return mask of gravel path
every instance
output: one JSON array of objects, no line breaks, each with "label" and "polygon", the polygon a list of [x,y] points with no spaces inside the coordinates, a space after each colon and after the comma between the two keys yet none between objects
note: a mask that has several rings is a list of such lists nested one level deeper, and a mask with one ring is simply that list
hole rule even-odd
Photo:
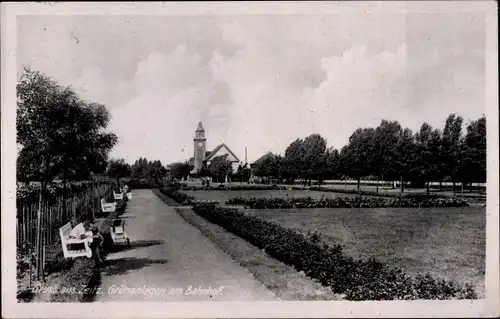
[{"label": "gravel path", "polygon": [[126,221],[126,230],[131,241],[131,248],[124,248],[108,255],[102,274],[101,290],[96,293],[95,301],[203,301],[209,300],[224,301],[265,301],[278,299],[245,269],[239,265],[228,255],[176,213],[173,207],[168,206],[149,190],[136,190],[128,203],[126,212],[120,217]]}]

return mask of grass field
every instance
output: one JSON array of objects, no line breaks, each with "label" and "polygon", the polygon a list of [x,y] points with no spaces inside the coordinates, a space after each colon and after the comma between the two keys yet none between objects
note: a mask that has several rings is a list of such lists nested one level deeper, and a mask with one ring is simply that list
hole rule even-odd
[{"label": "grass field", "polygon": [[183,190],[182,192],[199,200],[211,200],[218,201],[223,205],[229,198],[236,197],[252,198],[269,197],[308,197],[321,198],[323,195],[325,198],[346,197],[354,197],[357,195],[351,194],[337,193],[302,190],[234,190],[230,191],[218,190],[203,191],[199,190],[194,191],[192,190]]},{"label": "grass field", "polygon": [[429,273],[437,277],[456,281],[463,284],[470,283],[475,286],[479,294],[484,294],[485,257],[485,227],[486,217],[485,208],[454,208],[410,209],[402,208],[380,209],[297,209],[275,210],[244,210],[249,214],[268,220],[299,231],[318,231],[327,242],[343,244],[348,255],[364,258],[374,257],[391,265],[403,268],[410,274]]}]

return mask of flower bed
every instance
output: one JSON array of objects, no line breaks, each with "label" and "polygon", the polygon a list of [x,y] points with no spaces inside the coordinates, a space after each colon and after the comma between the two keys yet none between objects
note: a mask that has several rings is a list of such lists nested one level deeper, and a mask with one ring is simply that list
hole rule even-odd
[{"label": "flower bed", "polygon": [[231,198],[225,203],[229,205],[241,205],[253,209],[271,209],[304,208],[390,208],[388,207],[397,208],[412,207],[416,208],[421,207],[458,207],[469,206],[466,200],[455,198],[435,198],[431,199],[399,198],[369,198],[368,197],[349,197],[327,198],[316,199],[312,197],[266,198],[247,198],[237,197]]},{"label": "flower bed", "polygon": [[271,256],[293,267],[299,271],[304,271],[307,276],[316,279],[324,285],[330,287],[334,293],[344,294],[347,300],[389,300],[444,299],[477,299],[477,295],[470,284],[462,288],[453,282],[435,279],[429,275],[410,277],[398,269],[392,268],[374,259],[366,260],[354,259],[345,255],[340,245],[329,246],[322,242],[318,235],[314,234],[308,237],[274,223],[267,222],[256,217],[246,215],[235,209],[222,208],[214,205],[197,204],[192,207],[194,212],[208,220],[245,239]]},{"label": "flower bed", "polygon": [[185,183],[179,183],[180,189],[185,190],[222,190],[220,189],[229,190],[276,190],[281,189],[286,190],[284,189],[302,190],[302,187],[291,186],[275,185],[277,184],[271,185],[263,185],[247,184],[239,185],[211,184],[209,187],[197,185],[188,185]]},{"label": "flower bed", "polygon": [[439,198],[443,199],[445,198],[449,198],[449,196],[446,196],[434,194],[425,194],[403,193],[404,194],[398,193],[393,193],[370,191],[362,190],[358,191],[355,189],[331,188],[321,187],[316,186],[312,186],[308,189],[312,191],[329,192],[338,193],[353,194],[357,194],[361,196],[373,196],[386,197],[401,198],[401,197],[414,199],[418,200],[429,199],[435,199]]}]

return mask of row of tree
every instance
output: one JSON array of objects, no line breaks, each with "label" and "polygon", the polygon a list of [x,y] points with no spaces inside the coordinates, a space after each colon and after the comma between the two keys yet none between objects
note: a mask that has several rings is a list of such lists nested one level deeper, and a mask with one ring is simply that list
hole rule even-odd
[{"label": "row of tree", "polygon": [[167,172],[167,170],[159,160],[149,161],[145,158],[140,157],[132,166],[126,163],[124,159],[111,159],[108,166],[107,173],[108,176],[115,179],[120,186],[120,179],[133,179],[141,181],[145,181],[155,185],[160,185]]},{"label": "row of tree", "polygon": [[255,163],[253,169],[254,176],[271,177],[281,180],[285,179],[290,183],[299,178],[311,183],[312,178],[320,183],[325,179],[333,178],[338,179],[355,178],[358,182],[358,189],[361,179],[367,178],[377,180],[400,180],[402,189],[407,181],[414,186],[421,187],[432,182],[452,181],[467,184],[474,182],[486,182],[486,120],[484,116],[467,124],[465,135],[462,131],[463,118],[451,113],[446,120],[443,131],[426,123],[422,124],[418,132],[413,133],[409,128],[403,128],[399,122],[383,120],[377,128],[359,128],[350,136],[349,141],[340,151],[327,146],[326,139],[318,134],[313,134],[303,139],[297,139],[286,148],[284,156],[268,153]]},{"label": "row of tree", "polygon": [[[231,162],[227,160],[227,155],[217,156],[212,159],[208,165],[205,162],[200,170],[195,176],[202,177],[211,177],[216,182],[223,182],[227,177],[232,181],[245,182],[249,180],[251,174],[250,169],[247,164],[243,165],[239,165],[237,170],[233,173],[233,166]],[[171,177],[180,180],[188,178],[191,174],[194,167],[187,162],[176,162],[169,165]]]}]

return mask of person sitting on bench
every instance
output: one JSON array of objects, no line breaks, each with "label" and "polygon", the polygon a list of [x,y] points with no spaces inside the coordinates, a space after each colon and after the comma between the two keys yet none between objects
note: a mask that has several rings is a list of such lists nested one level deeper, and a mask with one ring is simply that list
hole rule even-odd
[{"label": "person sitting on bench", "polygon": [[98,264],[102,264],[103,262],[102,258],[101,257],[101,252],[103,248],[103,244],[104,240],[103,236],[100,234],[97,226],[93,226],[91,229],[93,240],[90,244],[90,249],[91,247],[92,251],[96,258],[96,260]]},{"label": "person sitting on bench", "polygon": [[69,235],[70,238],[81,239],[92,237],[92,241],[89,246],[92,250],[92,253],[97,263],[100,264],[103,262],[101,258],[100,250],[103,242],[103,237],[99,234],[97,226],[91,227],[91,219],[86,216],[82,217],[82,222],[78,223],[71,231]]}]

